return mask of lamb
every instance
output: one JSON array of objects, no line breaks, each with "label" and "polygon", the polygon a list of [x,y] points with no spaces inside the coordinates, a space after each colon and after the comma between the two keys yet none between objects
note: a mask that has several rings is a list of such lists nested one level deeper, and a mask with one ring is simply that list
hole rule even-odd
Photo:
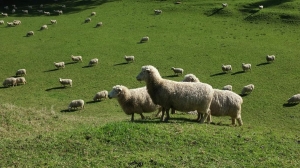
[{"label": "lamb", "polygon": [[224,65],[223,63],[222,67],[222,71],[226,73],[232,71],[232,66],[230,65]]},{"label": "lamb", "polygon": [[263,5],[259,5],[259,8],[260,10],[263,9]]},{"label": "lamb", "polygon": [[67,84],[68,85],[71,87],[72,87],[72,79],[65,79],[59,78],[59,82],[61,83],[61,86],[62,84],[65,88]]},{"label": "lamb", "polygon": [[275,55],[267,55],[266,58],[267,62],[270,63],[274,61],[275,59]]},{"label": "lamb", "polygon": [[3,86],[5,87],[14,86],[12,87],[17,86],[17,83],[16,78],[12,77],[8,77],[10,78],[6,78],[3,83]]},{"label": "lamb", "polygon": [[232,91],[232,85],[225,85],[222,90],[227,90]]},{"label": "lamb", "polygon": [[249,84],[249,85],[244,86],[241,93],[243,95],[250,94],[254,89],[254,85],[253,84]]},{"label": "lamb", "polygon": [[57,20],[50,20],[51,24],[57,24]]},{"label": "lamb", "polygon": [[154,10],[154,14],[158,15],[162,13],[162,10]]},{"label": "lamb", "polygon": [[142,40],[141,38],[140,43],[147,42],[149,41],[149,37],[147,36],[143,37],[142,36]]},{"label": "lamb", "polygon": [[25,77],[17,77],[16,80],[17,85],[20,84],[26,85],[24,84],[26,84],[26,80]]},{"label": "lamb", "polygon": [[64,68],[65,68],[65,63],[63,62],[54,62],[54,64],[57,69]]},{"label": "lamb", "polygon": [[50,14],[52,13],[44,11],[44,14],[48,16],[52,15]]},{"label": "lamb", "polygon": [[84,62],[82,60],[82,56],[75,56],[71,55],[71,57],[72,61],[79,62],[79,61]]},{"label": "lamb", "polygon": [[104,24],[102,22],[98,22],[95,27],[100,27]]},{"label": "lamb", "polygon": [[21,76],[26,75],[26,69],[19,69],[18,71],[17,69],[16,76]]},{"label": "lamb", "polygon": [[100,100],[104,98],[105,100],[108,96],[108,91],[106,90],[102,90],[104,91],[97,92],[93,99],[95,101],[102,101]]},{"label": "lamb", "polygon": [[229,6],[228,5],[227,3],[222,3],[222,7],[224,8]]},{"label": "lamb", "polygon": [[[213,96],[214,91],[212,87],[208,84],[199,82],[193,83],[195,82],[178,82],[170,80],[164,79],[161,77],[157,69],[150,65],[146,65],[148,66],[143,66],[141,71],[136,78],[139,81],[145,81],[146,83],[147,90],[154,104],[161,105],[163,110],[162,109],[162,113],[161,120],[163,120],[164,114],[166,110],[167,115],[165,121],[169,120],[169,109],[181,111],[185,112],[197,110],[198,114],[197,121],[201,121],[199,122],[203,124],[209,114],[209,107],[211,103]],[[200,120],[200,116],[203,114],[204,115]]]},{"label": "lamb", "polygon": [[98,59],[96,58],[92,59],[89,61],[89,66],[93,66],[98,64]]},{"label": "lamb", "polygon": [[86,20],[85,18],[85,23],[87,23],[91,21],[91,18],[87,18]]},{"label": "lamb", "polygon": [[173,70],[175,75],[177,75],[181,74],[182,75],[184,71],[182,68],[176,68],[172,67],[171,70]]},{"label": "lamb", "polygon": [[29,37],[29,36],[33,36],[34,35],[34,31],[31,31],[27,32],[26,36]]},{"label": "lamb", "polygon": [[128,56],[124,55],[126,56],[124,57],[127,62],[127,63],[132,62],[134,62],[134,56]]},{"label": "lamb", "polygon": [[6,13],[1,13],[2,16],[8,17],[8,14]]},{"label": "lamb", "polygon": [[109,93],[108,95],[109,99],[115,98],[118,100],[119,104],[124,112],[128,115],[131,115],[131,121],[134,121],[134,114],[140,114],[141,118],[143,119],[145,118],[143,114],[144,113],[148,113],[153,112],[158,109],[158,115],[161,111],[161,107],[157,105],[154,104],[150,96],[147,91],[146,87],[142,87],[133,89],[129,89],[125,86],[119,85],[115,85]]},{"label": "lamb", "polygon": [[21,11],[25,14],[28,14],[28,10],[23,10]]},{"label": "lamb", "polygon": [[300,103],[300,94],[296,94],[294,95],[290,98],[287,100],[288,104],[294,104],[298,103],[296,104]]},{"label": "lamb", "polygon": [[249,71],[251,71],[251,64],[247,63],[248,64],[242,63],[242,68],[244,72]]},{"label": "lamb", "polygon": [[84,100],[80,99],[76,100],[72,100],[68,107],[69,111],[71,111],[71,109],[77,109],[79,107],[82,109],[84,109]]},{"label": "lamb", "polygon": [[184,76],[183,82],[200,82],[200,80],[193,74],[188,74]]},{"label": "lamb", "polygon": [[4,24],[5,23],[4,20],[0,20],[0,25]]},{"label": "lamb", "polygon": [[48,27],[47,25],[42,25],[44,26],[41,26],[40,30],[44,30],[49,28]]},{"label": "lamb", "polygon": [[95,16],[96,14],[96,12],[92,12],[91,15],[91,16]]}]

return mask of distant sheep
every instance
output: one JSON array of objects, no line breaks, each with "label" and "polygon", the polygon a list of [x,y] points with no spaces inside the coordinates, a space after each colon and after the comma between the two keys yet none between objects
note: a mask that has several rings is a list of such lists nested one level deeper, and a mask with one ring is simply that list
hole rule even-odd
[{"label": "distant sheep", "polygon": [[242,63],[242,68],[244,72],[249,71],[251,71],[251,64],[247,63],[246,65],[246,63]]},{"label": "distant sheep", "polygon": [[73,109],[78,109],[79,106],[81,109],[84,109],[84,100],[80,99],[77,100],[72,100],[68,107],[68,110],[71,111]]},{"label": "distant sheep", "polygon": [[61,86],[62,84],[65,88],[68,84],[71,88],[72,86],[72,79],[65,79],[59,78],[59,82],[61,83]]},{"label": "distant sheep", "polygon": [[104,24],[102,22],[98,22],[96,25],[96,27],[100,27]]},{"label": "distant sheep", "polygon": [[134,62],[134,56],[127,56],[125,55],[124,57],[128,64],[130,62]]},{"label": "distant sheep", "polygon": [[57,24],[57,20],[50,20],[51,24]]},{"label": "distant sheep", "polygon": [[25,14],[28,14],[28,10],[23,10],[21,11]]},{"label": "distant sheep", "polygon": [[2,16],[8,17],[8,14],[6,13],[1,13]]},{"label": "distant sheep", "polygon": [[29,9],[33,9],[33,6],[29,5],[28,6]]},{"label": "distant sheep", "polygon": [[158,114],[159,114],[161,110],[160,106],[154,104],[150,96],[147,91],[146,87],[142,87],[133,89],[129,89],[126,87],[121,85],[117,85],[113,87],[113,89],[109,92],[108,96],[110,99],[115,98],[118,100],[119,104],[124,112],[128,115],[131,115],[131,121],[134,121],[134,114],[140,114],[141,118],[143,119],[145,118],[143,114],[144,113],[148,113],[156,111],[154,110],[158,110]]},{"label": "distant sheep", "polygon": [[7,26],[11,27],[15,26],[13,22],[7,22]]},{"label": "distant sheep", "polygon": [[222,71],[226,73],[232,71],[232,66],[230,65],[222,65]]},{"label": "distant sheep", "polygon": [[227,90],[232,91],[232,85],[226,85],[221,89],[223,90]]},{"label": "distant sheep", "polygon": [[41,13],[45,13],[44,12],[43,10],[37,10],[37,12]]},{"label": "distant sheep", "polygon": [[16,76],[21,76],[26,75],[26,69],[19,69],[18,71],[17,69]]},{"label": "distant sheep", "polygon": [[105,99],[108,98],[108,91],[106,90],[102,90],[104,91],[97,92],[93,99],[95,101],[101,101],[101,99]]},{"label": "distant sheep", "polygon": [[12,14],[16,12],[15,8],[14,10],[13,8],[11,12]]},{"label": "distant sheep", "polygon": [[275,55],[267,55],[266,58],[267,62],[270,63],[274,61],[275,61]]},{"label": "distant sheep", "polygon": [[89,66],[93,66],[98,64],[98,59],[96,58],[92,59],[89,61]]},{"label": "distant sheep", "polygon": [[61,10],[55,10],[53,11],[59,15],[63,14],[63,11]]},{"label": "distant sheep", "polygon": [[200,82],[200,80],[193,74],[188,74],[184,76],[183,82]]},{"label": "distant sheep", "polygon": [[43,8],[44,7],[43,4],[39,4],[41,5],[38,7]]},{"label": "distant sheep", "polygon": [[44,30],[49,28],[48,27],[47,25],[42,25],[44,26],[41,26],[40,30]]},{"label": "distant sheep", "polygon": [[4,6],[4,9],[9,10],[9,6]]},{"label": "distant sheep", "polygon": [[259,5],[259,8],[260,10],[263,9],[263,5]]},{"label": "distant sheep", "polygon": [[292,96],[292,97],[287,100],[288,104],[291,104],[300,103],[300,94],[296,94]]},{"label": "distant sheep", "polygon": [[62,8],[66,8],[66,5],[61,5]]},{"label": "distant sheep", "polygon": [[82,56],[75,56],[71,55],[71,57],[72,61],[79,62],[79,61],[84,62],[82,60]]},{"label": "distant sheep", "polygon": [[162,13],[162,10],[154,10],[154,14],[158,15]]},{"label": "distant sheep", "polygon": [[26,85],[24,84],[26,84],[26,80],[25,77],[17,77],[16,79],[17,85],[20,84]]},{"label": "distant sheep", "polygon": [[57,69],[64,68],[65,68],[65,63],[63,62],[54,62],[54,64]]},{"label": "distant sheep", "polygon": [[19,20],[14,20],[13,23],[15,25],[20,25],[21,23],[21,21]]},{"label": "distant sheep", "polygon": [[224,8],[229,6],[228,5],[227,3],[222,3],[222,7]]},{"label": "distant sheep", "polygon": [[4,24],[5,23],[4,20],[0,20],[0,25]]},{"label": "distant sheep", "polygon": [[143,37],[142,36],[142,40],[141,38],[140,43],[148,42],[149,41],[149,37],[147,36]]},{"label": "distant sheep", "polygon": [[26,36],[29,37],[29,36],[33,36],[34,35],[34,31],[31,31],[27,32]]},{"label": "distant sheep", "polygon": [[95,16],[96,14],[96,12],[92,12],[91,15],[91,16]]},{"label": "distant sheep", "polygon": [[241,93],[243,95],[250,94],[254,89],[254,85],[253,84],[249,84],[249,85],[244,86]]},{"label": "distant sheep", "polygon": [[174,74],[177,75],[181,74],[182,75],[184,71],[182,68],[178,68],[172,67],[171,70],[173,70]]},{"label": "distant sheep", "polygon": [[85,23],[89,23],[91,20],[91,18],[87,18],[86,20],[85,18]]},{"label": "distant sheep", "polygon": [[50,14],[52,13],[44,11],[44,14],[48,16],[52,15]]},{"label": "distant sheep", "polygon": [[5,87],[14,86],[12,87],[17,86],[17,83],[16,78],[12,77],[8,77],[10,78],[6,78],[3,83],[3,86]]}]

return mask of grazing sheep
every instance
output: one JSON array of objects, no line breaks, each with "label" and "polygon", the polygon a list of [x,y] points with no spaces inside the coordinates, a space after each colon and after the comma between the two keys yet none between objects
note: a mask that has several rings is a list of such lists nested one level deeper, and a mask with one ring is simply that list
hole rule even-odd
[{"label": "grazing sheep", "polygon": [[62,8],[66,8],[66,5],[61,5]]},{"label": "grazing sheep", "polygon": [[42,10],[36,10],[40,13],[44,13],[44,11]]},{"label": "grazing sheep", "polygon": [[64,68],[65,68],[65,63],[63,62],[54,62],[54,64],[57,69]]},{"label": "grazing sheep", "polygon": [[182,75],[184,71],[182,68],[176,68],[172,67],[171,70],[173,70],[174,74],[177,75],[181,74]]},{"label": "grazing sheep", "polygon": [[95,16],[96,14],[96,12],[92,12],[91,15],[91,16]]},{"label": "grazing sheep", "polygon": [[127,62],[127,63],[132,62],[134,62],[134,56],[128,56],[124,55],[126,56],[124,57]]},{"label": "grazing sheep", "polygon": [[8,77],[10,78],[6,78],[3,83],[3,86],[5,87],[14,86],[12,87],[17,86],[17,83],[16,78],[12,77]]},{"label": "grazing sheep", "polygon": [[154,10],[154,14],[158,15],[162,13],[162,10]]},{"label": "grazing sheep", "polygon": [[4,20],[0,20],[0,25],[4,24],[5,23]]},{"label": "grazing sheep", "polygon": [[104,91],[97,92],[93,99],[95,101],[101,101],[102,98],[106,99],[108,96],[108,91],[106,90],[102,90]]},{"label": "grazing sheep", "polygon": [[2,16],[8,17],[8,14],[6,13],[1,13]]},{"label": "grazing sheep", "polygon": [[241,95],[243,95],[250,94],[254,89],[254,85],[253,84],[249,84],[249,85],[244,86],[242,90]]},{"label": "grazing sheep", "polygon": [[16,5],[12,5],[13,8],[16,9],[17,9]]},{"label": "grazing sheep", "polygon": [[42,25],[44,26],[41,26],[40,30],[44,30],[49,28],[48,27],[47,25]]},{"label": "grazing sheep", "polygon": [[267,62],[270,63],[274,61],[275,59],[275,55],[267,55],[266,58]]},{"label": "grazing sheep", "polygon": [[184,76],[183,82],[200,82],[200,80],[193,74],[188,74]]},{"label": "grazing sheep", "polygon": [[98,22],[95,27],[100,27],[104,24],[102,22]]},{"label": "grazing sheep", "polygon": [[[169,109],[181,111],[185,112],[197,110],[198,114],[197,120],[203,123],[206,119],[209,114],[209,107],[212,100],[214,91],[212,87],[208,84],[199,82],[178,82],[170,80],[164,79],[161,77],[158,71],[155,67],[150,65],[146,66],[143,66],[141,71],[136,78],[139,81],[145,81],[146,83],[147,90],[153,102],[158,105],[161,105],[163,109],[161,119],[162,121],[164,116],[165,110],[167,114],[166,121],[169,119]],[[205,116],[200,119],[200,116],[203,114]]]},{"label": "grazing sheep", "polygon": [[225,85],[222,90],[227,90],[232,91],[232,85]]},{"label": "grazing sheep", "polygon": [[27,32],[26,36],[29,37],[29,36],[33,36],[34,34],[34,32],[32,31],[28,31],[30,32]]},{"label": "grazing sheep", "polygon": [[263,9],[263,5],[259,5],[259,8],[260,10]]},{"label": "grazing sheep", "polygon": [[293,104],[297,103],[297,105],[300,101],[300,94],[296,94],[292,96],[292,97],[287,100],[288,104]]},{"label": "grazing sheep", "polygon": [[13,23],[15,25],[20,25],[21,23],[21,21],[19,20],[14,20]]},{"label": "grazing sheep", "polygon": [[50,20],[51,24],[57,24],[57,20]]},{"label": "grazing sheep", "polygon": [[52,13],[44,11],[44,14],[48,16],[52,15],[50,14]]},{"label": "grazing sheep", "polygon": [[80,99],[77,100],[72,100],[68,107],[68,110],[71,111],[71,109],[78,109],[79,106],[81,109],[84,109],[84,100]]},{"label": "grazing sheep", "polygon": [[86,20],[85,18],[85,23],[89,23],[91,20],[91,18],[87,18]]},{"label": "grazing sheep", "polygon": [[75,56],[71,55],[71,57],[72,61],[79,62],[79,61],[84,62],[82,60],[82,56]]},{"label": "grazing sheep", "polygon": [[62,84],[65,88],[67,84],[68,85],[71,87],[72,87],[72,79],[65,79],[59,78],[59,82],[61,83],[61,86]]},{"label": "grazing sheep", "polygon": [[16,76],[21,76],[26,75],[26,69],[19,69],[18,71],[17,69]]},{"label": "grazing sheep", "polygon": [[20,84],[26,85],[24,84],[26,84],[26,80],[25,77],[17,77],[16,79],[17,85]]},{"label": "grazing sheep", "polygon": [[25,14],[28,14],[28,10],[23,10],[21,11]]},{"label": "grazing sheep", "polygon": [[61,10],[55,10],[53,11],[59,15],[63,14],[63,11]]},{"label": "grazing sheep", "polygon": [[29,5],[28,6],[29,9],[33,9],[33,6]]},{"label": "grazing sheep", "polygon": [[222,7],[224,8],[229,6],[228,5],[227,3],[222,3]]},{"label": "grazing sheep", "polygon": [[251,71],[251,64],[247,63],[248,64],[242,63],[242,68],[244,72],[249,71]]},{"label": "grazing sheep", "polygon": [[142,36],[142,40],[141,38],[140,43],[147,42],[149,41],[149,37],[147,36],[143,37]]},{"label": "grazing sheep", "polygon": [[115,98],[118,100],[119,104],[124,112],[128,115],[131,115],[131,121],[134,121],[134,113],[139,114],[143,120],[145,118],[142,113],[148,113],[156,111],[154,110],[158,110],[158,114],[159,114],[161,110],[160,106],[154,104],[150,96],[147,91],[146,87],[142,87],[133,89],[129,89],[126,87],[121,85],[117,85],[112,88],[112,89],[108,95],[109,99]]},{"label": "grazing sheep", "polygon": [[7,22],[7,26],[11,27],[15,26],[13,22]]},{"label": "grazing sheep", "polygon": [[89,66],[93,66],[97,64],[98,64],[98,59],[96,58],[92,59],[89,61]]},{"label": "grazing sheep", "polygon": [[9,6],[4,6],[4,9],[9,10]]},{"label": "grazing sheep", "polygon": [[13,8],[11,12],[12,14],[16,12],[15,8],[14,10]]},{"label": "grazing sheep", "polygon": [[222,65],[222,71],[226,73],[232,71],[232,66],[230,65]]}]

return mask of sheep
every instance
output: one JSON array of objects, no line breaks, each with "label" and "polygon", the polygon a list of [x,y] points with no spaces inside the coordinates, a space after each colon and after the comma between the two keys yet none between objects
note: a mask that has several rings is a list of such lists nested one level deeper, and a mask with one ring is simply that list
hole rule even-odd
[{"label": "sheep", "polygon": [[13,8],[16,9],[17,9],[16,5],[12,5]]},{"label": "sheep", "polygon": [[182,75],[184,71],[182,68],[176,68],[172,67],[171,70],[173,70],[174,74],[178,76],[179,76],[180,73]]},{"label": "sheep", "polygon": [[8,14],[6,13],[1,13],[2,16],[8,17]]},{"label": "sheep", "polygon": [[51,24],[57,24],[57,20],[50,20]]},{"label": "sheep", "polygon": [[242,63],[242,68],[244,72],[249,71],[251,71],[251,64],[247,63],[248,64]]},{"label": "sheep", "polygon": [[3,83],[3,86],[5,87],[14,86],[12,87],[17,86],[17,83],[16,78],[12,77],[8,77],[10,78],[6,78]]},{"label": "sheep", "polygon": [[222,71],[226,73],[232,71],[232,66],[230,65],[224,65],[223,63],[222,67]]},{"label": "sheep", "polygon": [[95,16],[96,14],[96,12],[92,12],[91,15],[91,16]]},{"label": "sheep", "polygon": [[28,6],[29,9],[33,9],[33,6],[29,5]]},{"label": "sheep", "polygon": [[0,25],[4,24],[5,23],[4,20],[0,20]]},{"label": "sheep", "polygon": [[181,81],[184,82],[200,82],[200,80],[193,74],[189,74],[185,75],[183,80]]},{"label": "sheep", "polygon": [[26,84],[26,80],[25,77],[17,77],[16,80],[17,85],[20,84],[26,85],[24,84]]},{"label": "sheep", "polygon": [[21,21],[19,20],[14,20],[13,23],[15,25],[20,25],[21,23]]},{"label": "sheep", "polygon": [[59,15],[63,14],[63,11],[61,10],[55,10],[53,11]]},{"label": "sheep", "polygon": [[84,62],[82,60],[82,56],[75,56],[71,55],[71,57],[72,61],[79,62],[79,61]]},{"label": "sheep", "polygon": [[61,5],[62,8],[66,8],[66,5]]},{"label": "sheep", "polygon": [[68,86],[72,87],[72,79],[65,79],[59,78],[59,82],[60,82],[62,86],[66,87],[66,85],[70,85]]},{"label": "sheep", "polygon": [[26,36],[29,37],[29,36],[33,36],[34,35],[34,31],[31,31],[27,32]]},{"label": "sheep", "polygon": [[50,14],[52,13],[44,11],[44,14],[48,16],[52,15]]},{"label": "sheep", "polygon": [[274,61],[275,59],[275,55],[267,55],[266,58],[267,62],[270,63]]},{"label": "sheep", "polygon": [[26,69],[19,69],[18,71],[17,69],[16,76],[21,76],[26,75]]},{"label": "sheep", "polygon": [[63,62],[54,62],[54,64],[57,69],[64,68],[65,68],[65,63]]},{"label": "sheep", "polygon": [[25,14],[28,14],[28,10],[23,10],[21,11]]},{"label": "sheep", "polygon": [[128,64],[130,62],[134,62],[134,56],[127,56],[125,55],[124,57]]},{"label": "sheep", "polygon": [[9,6],[4,6],[4,9],[9,10]]},{"label": "sheep", "polygon": [[79,107],[82,109],[84,109],[84,100],[80,99],[76,100],[72,100],[68,107],[68,110],[71,111],[71,109],[77,109]]},{"label": "sheep", "polygon": [[93,99],[95,101],[101,101],[102,98],[106,99],[108,96],[108,91],[106,90],[102,90],[104,91],[97,92]]},{"label": "sheep", "polygon": [[43,8],[44,7],[43,4],[39,4],[41,5],[38,7]]},{"label": "sheep", "polygon": [[98,22],[95,27],[99,27],[103,26],[103,23],[102,22]]},{"label": "sheep", "polygon": [[288,104],[296,104],[297,102],[297,105],[300,101],[300,94],[296,94],[294,95],[290,98],[287,100]]},{"label": "sheep", "polygon": [[37,12],[41,13],[45,13],[44,12],[43,10],[37,10]]},{"label": "sheep", "polygon": [[92,59],[89,61],[89,66],[93,66],[97,64],[98,64],[98,59],[96,58]]},{"label": "sheep", "polygon": [[14,24],[13,22],[7,22],[7,26],[11,27],[15,25]]},{"label": "sheep", "polygon": [[228,5],[227,3],[222,3],[222,7],[224,8],[229,6]]},{"label": "sheep", "polygon": [[12,14],[16,12],[15,8],[14,10],[13,8],[11,12]]},{"label": "sheep", "polygon": [[91,18],[86,18],[85,21],[85,23],[87,23],[91,21]]},{"label": "sheep", "polygon": [[149,37],[147,36],[143,37],[142,37],[140,41],[140,43],[147,42],[149,41]]},{"label": "sheep", "polygon": [[263,5],[259,5],[259,8],[260,10],[263,9]]},{"label": "sheep", "polygon": [[232,85],[226,85],[221,89],[223,90],[227,90],[232,91]]},{"label": "sheep", "polygon": [[[195,82],[178,82],[161,78],[160,74],[156,68],[150,65],[146,65],[148,66],[143,66],[141,72],[137,75],[136,79],[139,81],[145,81],[146,83],[147,90],[153,102],[158,105],[162,105],[162,113],[161,120],[163,120],[164,114],[166,110],[167,116],[165,120],[166,122],[169,118],[169,109],[181,111],[185,112],[197,110],[198,114],[197,121],[201,121],[199,122],[203,124],[209,114],[209,107],[212,100],[214,91],[212,87],[208,84],[199,82],[193,83]],[[200,117],[202,114],[204,115],[200,120]]]},{"label": "sheep", "polygon": [[135,88],[133,89],[129,89],[125,86],[119,85],[115,85],[109,93],[108,95],[109,99],[116,98],[123,111],[128,115],[131,115],[131,121],[134,121],[134,114],[140,114],[141,118],[143,119],[145,118],[143,114],[144,113],[148,113],[153,112],[156,110],[158,110],[157,116],[161,111],[161,107],[158,105],[154,104],[150,96],[147,91],[146,87]]},{"label": "sheep", "polygon": [[154,10],[154,14],[158,15],[162,13],[162,10]]},{"label": "sheep", "polygon": [[244,86],[242,90],[241,95],[243,95],[250,94],[254,89],[254,85],[253,84],[249,84],[249,85]]},{"label": "sheep", "polygon": [[49,28],[48,27],[47,25],[42,25],[44,26],[41,26],[40,30],[44,30]]}]

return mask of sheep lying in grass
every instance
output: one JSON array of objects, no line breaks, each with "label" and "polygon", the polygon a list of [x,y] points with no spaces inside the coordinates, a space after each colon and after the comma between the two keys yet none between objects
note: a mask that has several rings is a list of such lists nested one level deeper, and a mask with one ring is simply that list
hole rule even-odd
[{"label": "sheep lying in grass", "polygon": [[5,23],[4,20],[0,20],[0,25],[4,24]]},{"label": "sheep lying in grass", "polygon": [[84,62],[82,60],[82,56],[75,56],[71,55],[71,57],[72,61],[79,62],[79,61]]},{"label": "sheep lying in grass", "polygon": [[85,23],[89,23],[91,20],[91,18],[87,18],[86,20],[85,18]]},{"label": "sheep lying in grass", "polygon": [[59,78],[59,81],[62,86],[66,87],[68,84],[71,88],[72,86],[72,79],[65,79]]},{"label": "sheep lying in grass", "polygon": [[193,74],[188,74],[184,76],[183,82],[200,82],[200,80]]},{"label": "sheep lying in grass", "polygon": [[84,109],[84,100],[80,99],[77,100],[72,100],[68,107],[68,109],[70,112],[73,108],[74,110],[79,108],[78,107],[82,108],[80,109]]},{"label": "sheep lying in grass", "polygon": [[248,64],[242,63],[242,68],[244,72],[249,71],[251,71],[251,64],[247,63]]},{"label": "sheep lying in grass", "polygon": [[244,86],[242,90],[241,95],[243,95],[250,94],[254,89],[254,85],[253,84],[249,84],[249,85]]},{"label": "sheep lying in grass", "polygon": [[149,41],[149,37],[147,36],[143,37],[142,36],[142,40],[141,38],[140,43],[148,42]]},{"label": "sheep lying in grass", "polygon": [[92,12],[91,15],[91,16],[95,16],[96,14],[96,12]]},{"label": "sheep lying in grass", "polygon": [[108,96],[108,91],[106,90],[102,90],[104,91],[97,92],[93,99],[95,101],[101,101],[101,99],[106,99]]},{"label": "sheep lying in grass", "polygon": [[174,74],[177,75],[181,74],[182,75],[184,71],[182,68],[178,68],[172,67],[171,70],[173,70]]},{"label": "sheep lying in grass", "polygon": [[29,37],[29,36],[33,36],[34,35],[34,31],[31,31],[27,32],[26,36]]},{"label": "sheep lying in grass", "polygon": [[6,13],[1,13],[2,16],[8,17],[8,14]]},{"label": "sheep lying in grass", "polygon": [[44,30],[49,28],[48,27],[47,25],[42,25],[44,26],[41,26],[40,30]]},{"label": "sheep lying in grass", "polygon": [[227,90],[232,91],[232,85],[226,85],[221,89],[223,90]]},{"label": "sheep lying in grass", "polygon": [[18,71],[17,69],[16,76],[21,76],[26,75],[26,69],[19,69]]},{"label": "sheep lying in grass", "polygon": [[8,77],[10,78],[6,78],[3,83],[3,86],[5,87],[14,86],[12,87],[17,86],[17,83],[16,78],[12,77]]},{"label": "sheep lying in grass", "polygon": [[54,62],[55,67],[58,69],[65,68],[65,63],[63,62]]},{"label": "sheep lying in grass", "polygon": [[89,61],[89,66],[93,66],[98,64],[98,59],[96,58],[92,59]]},{"label": "sheep lying in grass", "polygon": [[[212,87],[208,84],[203,83],[199,82],[178,82],[170,80],[164,79],[161,77],[158,71],[155,67],[149,65],[147,66],[143,66],[141,71],[136,78],[139,81],[145,81],[146,83],[147,90],[153,102],[158,105],[161,105],[163,109],[162,112],[161,120],[163,120],[164,114],[166,109],[167,116],[165,120],[167,121],[169,118],[169,108],[173,108],[171,109],[185,112],[197,110],[198,114],[197,120],[201,123],[205,123],[204,122],[209,114],[209,107],[212,100],[214,91]],[[205,115],[200,119],[201,114]]]},{"label": "sheep lying in grass", "polygon": [[222,71],[226,73],[232,71],[232,66],[230,65],[222,65]]},{"label": "sheep lying in grass", "polygon": [[99,27],[103,26],[103,23],[102,22],[98,22],[95,27]]},{"label": "sheep lying in grass", "polygon": [[13,14],[17,11],[14,9],[12,9],[11,12]]},{"label": "sheep lying in grass", "polygon": [[228,5],[227,3],[222,3],[222,7],[224,8],[229,6]]},{"label": "sheep lying in grass", "polygon": [[20,84],[26,85],[24,84],[26,84],[26,80],[25,77],[17,77],[16,80],[17,85]]},{"label": "sheep lying in grass", "polygon": [[275,55],[267,55],[266,58],[267,62],[270,63],[274,61],[275,59]]},{"label": "sheep lying in grass", "polygon": [[298,103],[296,104],[300,103],[300,94],[296,94],[294,95],[290,98],[287,100],[288,104],[294,104]]},{"label": "sheep lying in grass", "polygon": [[154,10],[154,14],[158,15],[162,13],[162,10]]},{"label": "sheep lying in grass", "polygon": [[115,85],[108,95],[109,99],[115,98],[118,100],[119,104],[124,112],[128,115],[131,115],[131,121],[134,121],[134,114],[140,114],[141,118],[143,119],[145,118],[143,114],[144,113],[148,113],[156,111],[154,110],[158,110],[158,114],[159,114],[161,110],[160,106],[154,104],[147,91],[146,87],[137,88],[133,89],[128,89],[127,87],[120,85]]},{"label": "sheep lying in grass", "polygon": [[57,20],[50,20],[51,24],[57,24]]},{"label": "sheep lying in grass", "polygon": [[126,56],[125,54],[124,59],[128,62],[126,63],[133,62],[134,62],[134,56]]}]

